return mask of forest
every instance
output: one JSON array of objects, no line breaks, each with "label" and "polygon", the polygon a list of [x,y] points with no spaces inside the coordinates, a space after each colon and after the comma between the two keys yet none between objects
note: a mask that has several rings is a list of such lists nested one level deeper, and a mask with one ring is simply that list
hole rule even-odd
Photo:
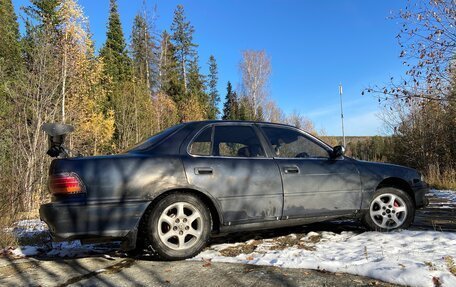
[{"label": "forest", "polygon": [[[99,51],[95,49],[87,18],[76,0],[31,0],[29,6],[21,8],[21,18],[16,14],[11,0],[0,0],[0,168],[0,215],[13,215],[36,210],[41,203],[49,199],[46,184],[50,158],[46,156],[47,138],[41,129],[42,123],[57,122],[73,125],[76,129],[67,140],[67,146],[74,155],[93,155],[117,153],[168,127],[181,122],[208,119],[233,119],[277,122],[290,124],[323,137],[332,145],[340,144],[340,138],[327,137],[323,131],[317,132],[312,122],[298,111],[286,115],[270,97],[268,88],[272,67],[270,58],[265,50],[240,50],[239,69],[240,84],[227,82],[225,91],[217,91],[218,79],[217,61],[214,56],[200,60],[194,37],[197,30],[187,18],[182,4],[176,6],[169,30],[157,31],[153,14],[146,6],[135,16],[130,39],[125,38],[116,0],[110,0],[106,39]],[[397,38],[402,51],[399,57],[408,71],[403,77],[367,87],[360,95],[377,97],[383,121],[388,130],[388,136],[353,138],[347,144],[347,154],[356,158],[397,163],[417,168],[425,174],[431,184],[439,187],[456,188],[456,101],[454,61],[456,11],[454,0],[409,2],[408,6],[392,17],[401,24]],[[201,62],[207,65],[209,74],[201,73]],[[26,31],[20,33],[18,21],[22,21]],[[3,221],[10,221],[13,216],[1,216]]]},{"label": "forest", "polygon": [[[55,122],[73,125],[76,131],[67,138],[67,146],[73,155],[93,155],[117,153],[166,128],[181,122],[208,119],[262,120],[289,123],[308,130],[314,130],[312,124],[308,119],[296,112],[286,116],[275,103],[269,99],[267,88],[271,70],[271,61],[265,51],[247,50],[241,51],[239,66],[242,82],[237,89],[227,82],[223,106],[217,89],[218,79],[217,61],[213,55],[204,61],[199,61],[198,44],[192,39],[196,30],[186,17],[183,5],[176,5],[170,30],[156,31],[153,13],[145,5],[135,16],[130,39],[125,38],[116,0],[110,1],[105,43],[99,51],[95,51],[87,19],[76,0],[31,0],[30,5],[21,8],[25,33],[20,33],[18,19],[11,0],[0,0],[0,33],[2,40],[0,44],[0,128],[2,132],[0,143],[0,193],[0,214],[10,214],[36,210],[40,203],[48,199],[46,184],[47,169],[51,160],[46,156],[47,138],[41,129],[42,123]],[[200,62],[208,65],[209,75],[201,74]]]}]

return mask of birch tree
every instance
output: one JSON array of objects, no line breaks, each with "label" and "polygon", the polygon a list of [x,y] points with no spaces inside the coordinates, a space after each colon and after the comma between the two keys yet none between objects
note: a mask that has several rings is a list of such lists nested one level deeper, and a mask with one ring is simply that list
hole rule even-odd
[{"label": "birch tree", "polygon": [[257,119],[269,94],[268,85],[271,73],[271,62],[265,51],[246,50],[242,52],[242,59],[240,65],[241,77],[242,81],[241,85],[242,95],[247,99],[253,114],[253,118]]}]

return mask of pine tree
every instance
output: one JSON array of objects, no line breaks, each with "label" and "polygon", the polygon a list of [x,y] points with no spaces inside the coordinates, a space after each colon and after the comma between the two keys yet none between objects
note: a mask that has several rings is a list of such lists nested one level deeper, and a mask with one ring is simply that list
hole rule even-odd
[{"label": "pine tree", "polygon": [[99,54],[103,59],[105,66],[105,73],[111,77],[114,83],[128,79],[130,75],[130,60],[127,54],[126,46],[119,15],[116,0],[110,0],[110,11],[107,30],[107,39]]},{"label": "pine tree", "polygon": [[209,103],[208,118],[211,119],[216,119],[218,116],[220,112],[218,108],[218,105],[220,101],[220,96],[219,96],[217,88],[218,76],[217,64],[214,56],[212,54],[209,59],[209,67],[208,84],[209,92],[208,90],[209,99]]},{"label": "pine tree", "polygon": [[187,74],[187,70],[191,60],[195,56],[195,52],[194,48],[198,46],[193,43],[193,38],[194,28],[186,18],[184,14],[184,8],[182,5],[178,5],[174,13],[174,17],[171,26],[173,44],[174,44],[176,50],[175,51],[180,67],[180,76],[183,83],[184,93],[187,93],[187,87],[188,83]]},{"label": "pine tree", "polygon": [[223,115],[222,119],[225,120],[235,120],[239,119],[239,105],[237,96],[235,91],[233,91],[232,86],[230,82],[228,82],[227,85],[227,93],[225,97],[225,101],[223,109]]}]

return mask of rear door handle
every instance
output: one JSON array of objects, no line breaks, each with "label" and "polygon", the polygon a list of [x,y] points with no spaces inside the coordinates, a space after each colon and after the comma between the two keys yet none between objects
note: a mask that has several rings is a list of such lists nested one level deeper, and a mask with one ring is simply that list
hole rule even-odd
[{"label": "rear door handle", "polygon": [[209,167],[198,167],[194,169],[195,174],[198,175],[208,175],[213,174],[213,169]]},{"label": "rear door handle", "polygon": [[295,174],[299,173],[299,168],[296,166],[291,166],[287,167],[284,167],[283,170],[285,174]]}]

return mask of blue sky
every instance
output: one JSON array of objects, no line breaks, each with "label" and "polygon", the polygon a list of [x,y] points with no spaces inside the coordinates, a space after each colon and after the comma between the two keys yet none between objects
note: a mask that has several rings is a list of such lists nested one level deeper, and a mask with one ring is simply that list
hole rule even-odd
[{"label": "blue sky", "polygon": [[[219,70],[219,91],[223,101],[225,94],[227,81],[231,81],[236,88],[240,80],[239,65],[242,50],[251,49],[265,50],[272,60],[272,74],[270,82],[270,96],[287,114],[295,110],[308,117],[314,122],[318,130],[324,129],[328,135],[340,135],[340,105],[337,86],[342,82],[344,89],[344,106],[346,135],[369,135],[382,134],[382,123],[377,115],[381,107],[372,95],[361,96],[361,90],[370,85],[386,83],[391,76],[399,76],[405,71],[398,56],[400,51],[395,37],[400,27],[396,21],[387,19],[390,13],[405,7],[405,0],[366,1],[358,0],[331,1],[267,0],[180,0],[146,0],[147,6],[151,9],[157,5],[157,30],[169,29],[176,4],[183,4],[187,17],[195,28],[194,42],[199,45],[198,49],[203,73],[207,73],[207,60],[212,53],[216,58]],[[88,18],[97,48],[100,48],[105,40],[108,15],[109,0],[78,0]],[[118,0],[119,10],[125,35],[129,40],[134,16],[142,6],[142,0]],[[28,0],[12,0],[17,12],[20,6],[28,5]]]}]

